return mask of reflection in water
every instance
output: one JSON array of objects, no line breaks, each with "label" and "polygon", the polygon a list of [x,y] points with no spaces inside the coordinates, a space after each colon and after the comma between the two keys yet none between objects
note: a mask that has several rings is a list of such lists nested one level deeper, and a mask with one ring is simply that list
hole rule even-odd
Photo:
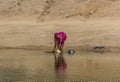
[{"label": "reflection in water", "polygon": [[60,54],[54,53],[55,65],[55,71],[57,79],[62,79],[62,81],[65,77],[65,76],[67,65],[64,57],[63,54]]},{"label": "reflection in water", "polygon": [[[94,82],[116,82],[120,81],[120,54],[116,55],[110,54],[112,55],[106,54],[106,53],[102,55],[90,53],[84,54],[86,53],[81,53],[74,55],[71,56],[63,54],[57,54],[55,53],[54,55],[50,54],[46,54],[39,51],[32,51],[10,50],[0,50],[0,82],[89,82],[87,81]],[[113,81],[113,80],[117,80],[118,81]]]}]

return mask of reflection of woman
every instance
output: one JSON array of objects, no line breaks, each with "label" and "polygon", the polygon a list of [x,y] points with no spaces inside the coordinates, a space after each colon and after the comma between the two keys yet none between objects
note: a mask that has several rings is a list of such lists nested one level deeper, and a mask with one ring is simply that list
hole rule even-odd
[{"label": "reflection of woman", "polygon": [[55,62],[55,70],[60,73],[65,73],[66,71],[67,65],[64,58],[62,54],[60,54],[56,56],[56,54],[54,54]]}]

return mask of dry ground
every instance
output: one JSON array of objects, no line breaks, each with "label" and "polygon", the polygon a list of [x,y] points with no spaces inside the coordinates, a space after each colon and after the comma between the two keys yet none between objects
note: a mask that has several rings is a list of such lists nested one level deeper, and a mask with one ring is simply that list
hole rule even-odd
[{"label": "dry ground", "polygon": [[89,20],[85,19],[72,19],[73,18],[69,19],[60,20],[44,22],[39,23],[30,21],[16,21],[12,22],[8,21],[1,21],[0,24],[0,47],[3,48],[16,48],[39,49],[51,49],[51,51],[54,44],[53,39],[53,34],[58,31],[62,31],[66,32],[68,37],[66,42],[65,44],[65,48],[73,48],[77,47],[77,49],[86,48],[94,49],[92,48],[95,46],[103,46],[111,48],[113,50],[117,49],[117,51],[119,51],[120,43],[120,36],[119,32],[120,28],[120,22],[118,18],[114,18],[90,19]]}]

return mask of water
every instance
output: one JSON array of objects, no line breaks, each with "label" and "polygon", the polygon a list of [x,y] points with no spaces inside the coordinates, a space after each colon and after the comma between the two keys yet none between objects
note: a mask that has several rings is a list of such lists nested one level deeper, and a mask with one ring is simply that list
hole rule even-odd
[{"label": "water", "polygon": [[69,55],[66,53],[62,55],[49,53],[42,52],[35,50],[0,50],[0,82],[111,82],[115,81],[118,82],[120,81],[120,56],[119,54],[105,53],[102,54],[98,53],[90,52],[92,53],[77,53],[73,55]]}]

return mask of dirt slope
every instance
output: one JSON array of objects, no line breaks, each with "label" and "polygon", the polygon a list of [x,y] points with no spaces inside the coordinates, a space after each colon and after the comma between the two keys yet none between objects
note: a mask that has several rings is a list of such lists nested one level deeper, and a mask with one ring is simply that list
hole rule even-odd
[{"label": "dirt slope", "polygon": [[118,0],[0,0],[0,16],[1,20],[6,20],[4,19],[13,20],[19,19],[20,21],[21,19],[24,20],[34,19],[35,20],[42,21],[47,20],[71,18],[76,17],[76,16],[81,18],[82,17],[86,18],[91,17],[112,17],[116,16],[119,17],[120,13],[119,8],[120,10],[120,1]]}]

